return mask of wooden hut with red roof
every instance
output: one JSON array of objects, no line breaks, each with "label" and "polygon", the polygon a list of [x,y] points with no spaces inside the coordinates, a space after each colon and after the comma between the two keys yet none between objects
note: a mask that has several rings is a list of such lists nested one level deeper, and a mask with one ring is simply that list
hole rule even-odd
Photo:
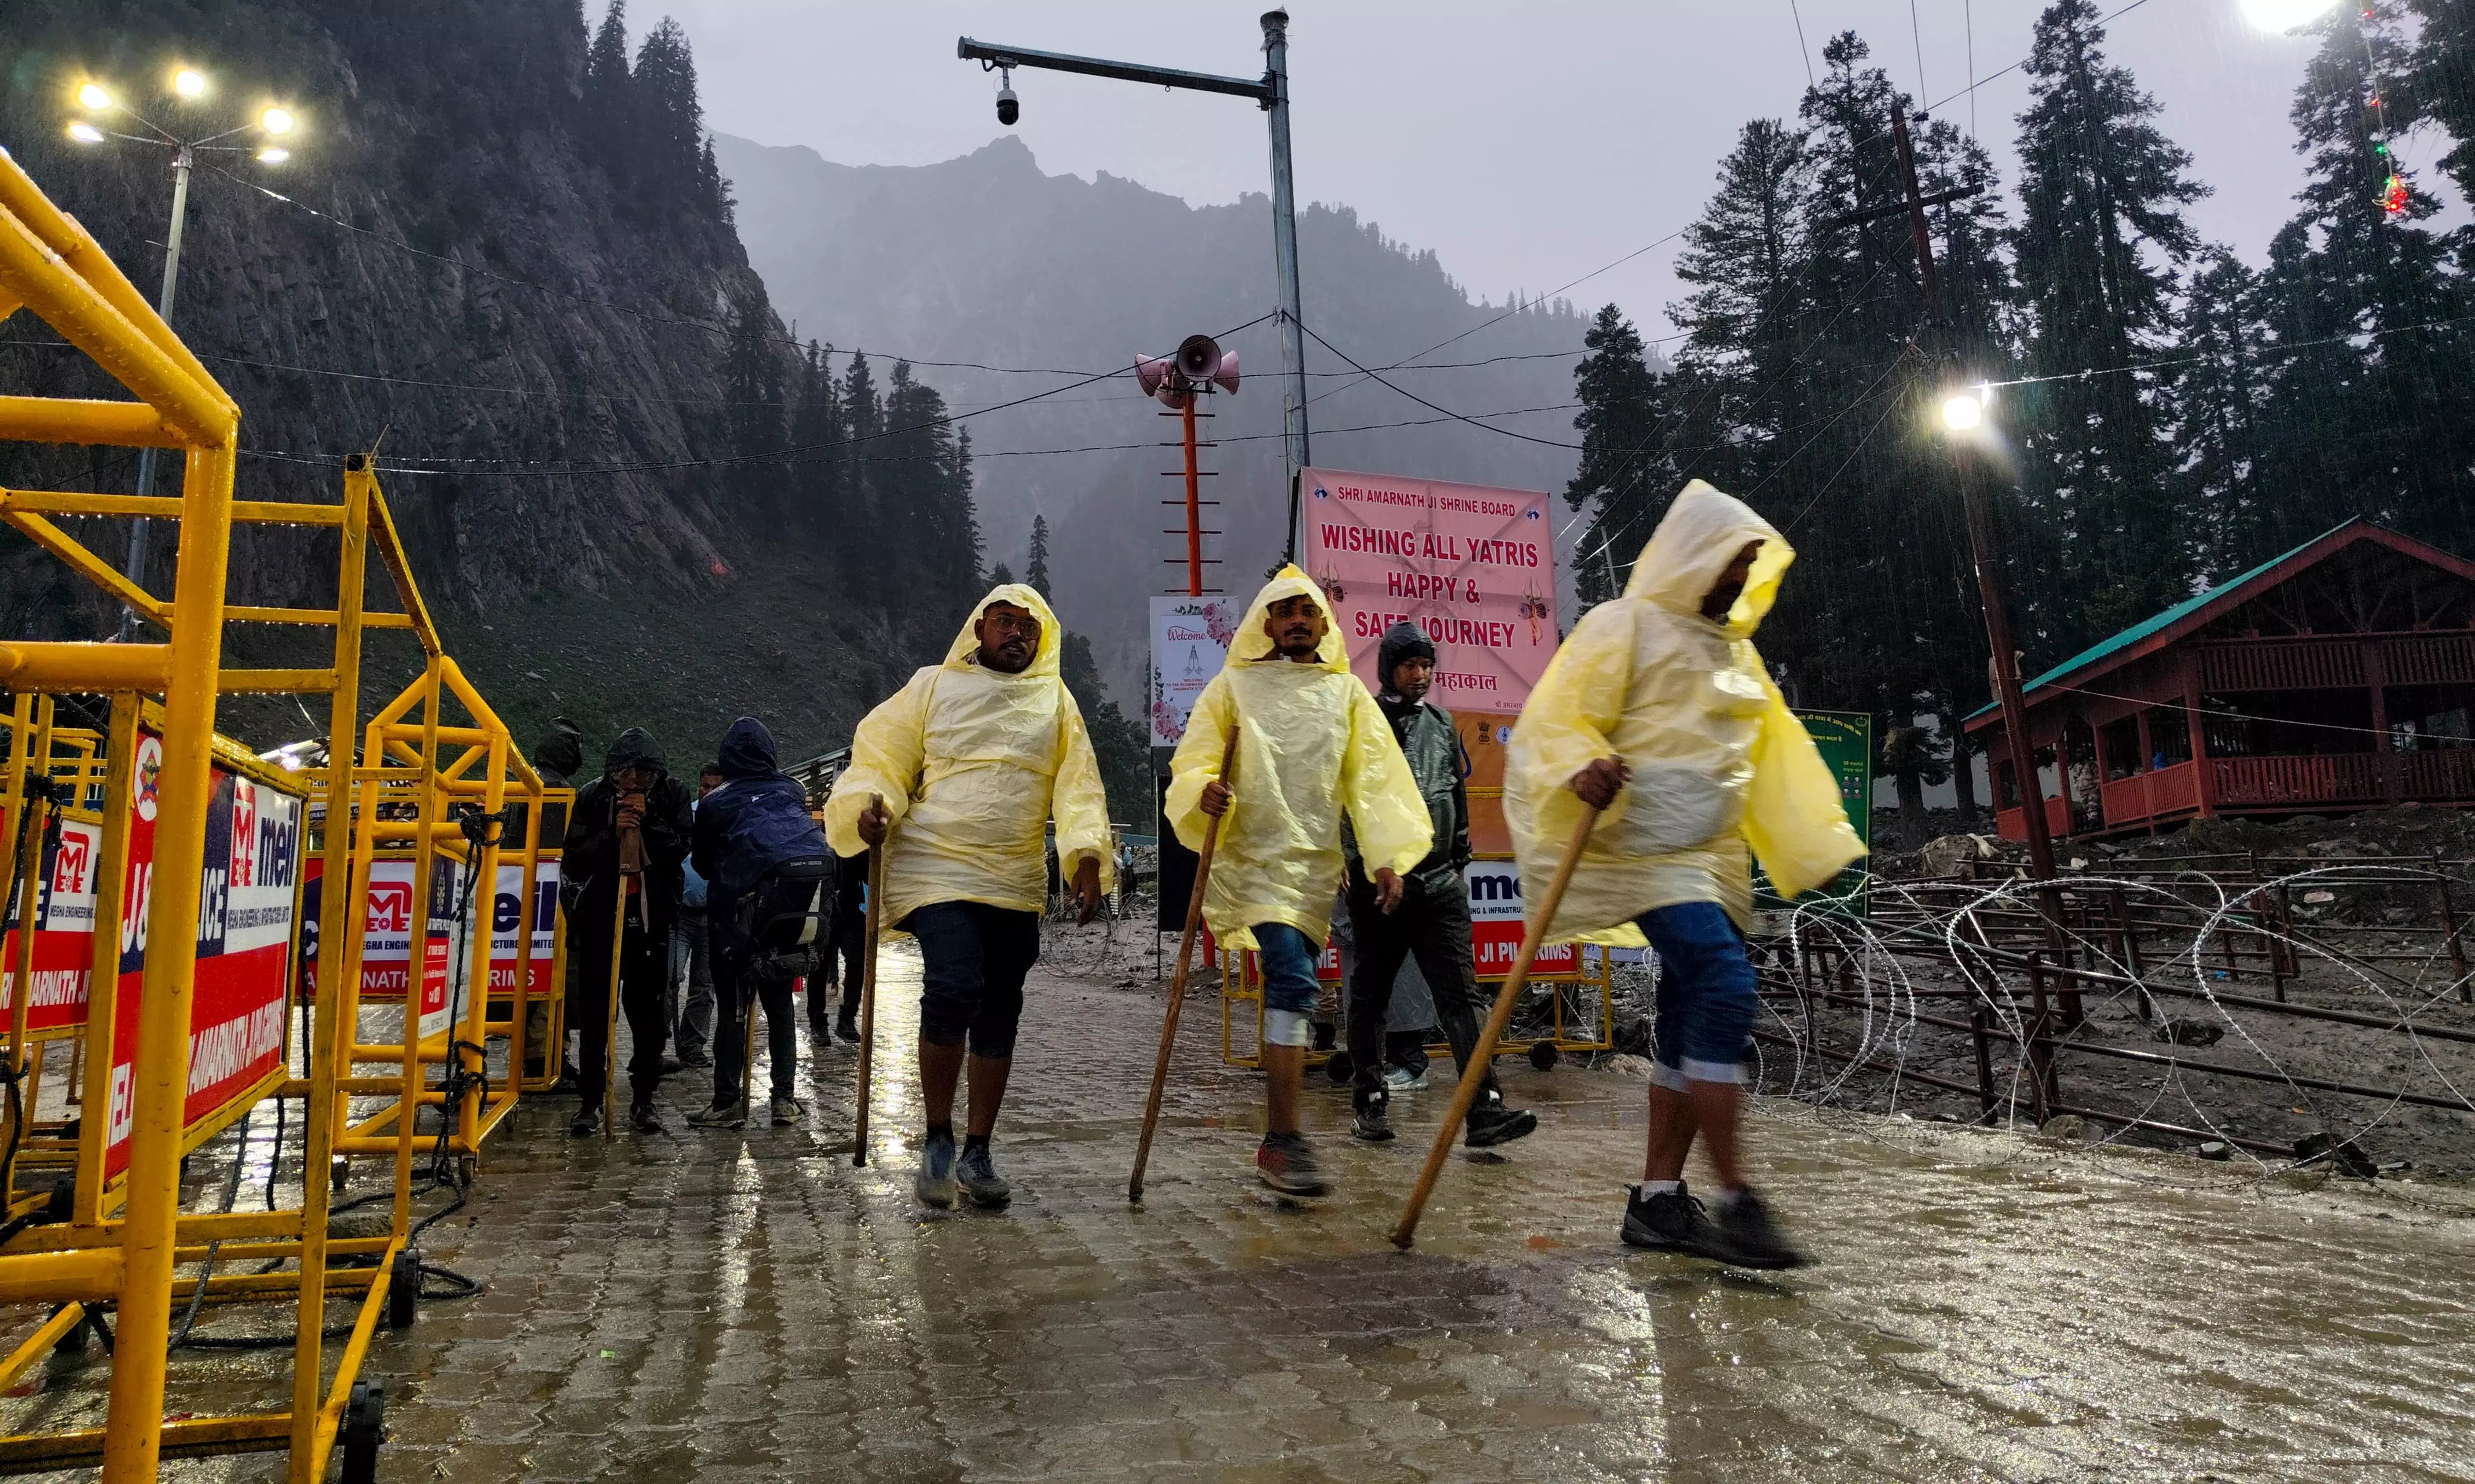
[{"label": "wooden hut with red roof", "polygon": [[[2079,653],[2022,685],[2025,716],[2041,776],[2038,789],[2053,836],[2100,837],[2222,814],[2329,814],[2413,802],[2458,807],[2475,803],[2475,563],[2358,519]],[[2025,839],[2022,792],[2008,760],[1999,710],[1988,705],[1964,723],[1994,758],[1997,829],[2005,839]]]}]

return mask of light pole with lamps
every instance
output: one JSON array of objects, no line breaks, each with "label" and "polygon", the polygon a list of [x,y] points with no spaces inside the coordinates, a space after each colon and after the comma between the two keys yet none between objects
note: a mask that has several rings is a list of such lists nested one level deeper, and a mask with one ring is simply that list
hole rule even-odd
[{"label": "light pole with lamps", "polygon": [[[190,176],[198,152],[249,154],[263,163],[279,164],[289,158],[289,150],[275,141],[293,133],[299,122],[290,109],[268,105],[256,118],[216,133],[195,137],[169,130],[133,109],[99,83],[88,81],[78,86],[76,103],[90,115],[108,118],[118,114],[149,132],[142,135],[107,128],[88,118],[72,121],[65,132],[72,140],[94,147],[115,140],[172,151],[174,190],[158,313],[169,325],[175,303]],[[189,106],[204,98],[209,89],[205,75],[183,65],[172,73],[169,92],[177,103]],[[134,522],[123,572],[133,584],[142,585],[149,522],[141,517]],[[142,498],[151,496],[158,450],[151,447],[140,450],[135,493]],[[119,633],[123,642],[133,638],[138,619],[135,611],[124,607]],[[227,142],[254,133],[261,133],[271,141],[259,146]]]}]

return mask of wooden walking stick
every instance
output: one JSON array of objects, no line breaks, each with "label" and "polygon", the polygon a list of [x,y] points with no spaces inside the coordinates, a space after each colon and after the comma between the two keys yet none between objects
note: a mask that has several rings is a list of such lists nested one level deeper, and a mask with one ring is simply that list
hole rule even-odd
[{"label": "wooden walking stick", "polygon": [[1586,804],[1523,940],[1514,968],[1505,982],[1486,1023],[1462,1072],[1451,1105],[1401,1218],[1389,1240],[1398,1248],[1408,1250],[1426,1203],[1490,1067],[1496,1048],[1574,872],[1602,811]]},{"label": "wooden walking stick", "polygon": [[[1142,1197],[1143,1179],[1163,1097],[1192,955],[1198,936],[1209,875],[1221,825],[1226,814],[1209,818],[1197,864],[1170,988],[1162,1035],[1128,1190],[1129,1202],[1139,1203]],[[1218,779],[1224,786],[1233,787],[1239,735],[1234,726],[1223,752]]]},{"label": "wooden walking stick", "polygon": [[621,826],[619,875],[614,905],[611,962],[607,990],[604,1065],[603,1132],[606,1139],[615,1139],[616,1042],[620,1002],[625,929],[626,917],[632,902],[642,918],[642,895],[628,892],[629,882],[642,880],[644,863],[641,828]]},{"label": "wooden walking stick", "polygon": [[[883,912],[886,851],[892,835],[889,825],[886,839],[870,850],[860,1017],[861,1038],[856,1088],[855,1131],[853,1167],[867,1166],[869,1107],[871,1093],[873,1038],[873,1012],[877,976],[877,961]],[[882,795],[871,795],[870,809],[882,808]]]}]

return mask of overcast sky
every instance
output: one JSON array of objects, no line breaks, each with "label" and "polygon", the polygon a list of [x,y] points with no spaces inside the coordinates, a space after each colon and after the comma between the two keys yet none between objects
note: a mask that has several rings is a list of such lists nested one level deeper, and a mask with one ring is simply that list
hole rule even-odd
[{"label": "overcast sky", "polygon": [[[1717,161],[1748,116],[1791,114],[1826,36],[1852,27],[1900,85],[1930,104],[2024,57],[2040,0],[1800,0],[1803,45],[1790,0],[1298,0],[1290,6],[1295,158],[1300,200],[1347,204],[1404,242],[1432,249],[1475,297],[1550,291],[1678,230],[1703,207]],[[994,78],[954,56],[956,36],[1235,75],[1261,72],[1258,4],[1134,5],[1125,0],[905,0],[899,5],[823,5],[812,0],[668,0],[694,43],[711,127],[769,144],[805,144],[840,163],[920,164],[967,153],[995,136]],[[2202,232],[2259,261],[2301,178],[2286,109],[2313,44],[2250,26],[2240,0],[2147,0],[2111,23],[2111,50],[2164,105],[2163,127],[2195,157],[2195,174],[2218,191],[2190,213]],[[1021,136],[1050,173],[1116,174],[1200,205],[1265,188],[1268,155],[1261,114],[1244,101],[1052,73],[1020,72]],[[1566,291],[1586,307],[1613,299],[1655,333],[1675,289],[1671,243]],[[2026,81],[2015,70],[1938,110],[1985,138],[2011,181],[2011,144]],[[630,18],[639,34],[666,12],[662,0],[638,0]]]}]

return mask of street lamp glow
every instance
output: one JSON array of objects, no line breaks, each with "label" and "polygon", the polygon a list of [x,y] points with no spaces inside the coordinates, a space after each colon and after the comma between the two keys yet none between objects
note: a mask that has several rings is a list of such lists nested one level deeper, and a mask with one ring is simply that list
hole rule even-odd
[{"label": "street lamp glow", "polygon": [[1983,403],[1974,393],[1963,393],[1949,398],[1943,403],[1942,416],[1947,428],[1955,432],[1966,432],[1977,428],[1983,421]]},{"label": "street lamp glow", "polygon": [[2309,23],[2335,8],[2337,0],[2242,0],[2242,10],[2247,19],[2260,29],[2284,33]]},{"label": "street lamp glow", "polygon": [[256,158],[261,162],[275,164],[283,162],[290,158],[289,152],[282,147],[270,146],[260,151]]},{"label": "street lamp glow", "polygon": [[90,124],[81,121],[70,123],[67,129],[68,136],[79,142],[86,144],[97,144],[103,142],[106,136],[102,132]]},{"label": "street lamp glow", "polygon": [[261,116],[261,125],[269,134],[280,134],[287,133],[295,127],[294,115],[287,109],[279,107],[267,109]]},{"label": "street lamp glow", "polygon": [[207,91],[207,80],[199,73],[187,67],[182,67],[176,71],[173,81],[174,90],[180,97],[192,99],[202,96]]},{"label": "street lamp glow", "polygon": [[98,110],[110,109],[114,106],[111,95],[99,85],[89,82],[81,85],[76,95],[80,105],[89,109]]}]

